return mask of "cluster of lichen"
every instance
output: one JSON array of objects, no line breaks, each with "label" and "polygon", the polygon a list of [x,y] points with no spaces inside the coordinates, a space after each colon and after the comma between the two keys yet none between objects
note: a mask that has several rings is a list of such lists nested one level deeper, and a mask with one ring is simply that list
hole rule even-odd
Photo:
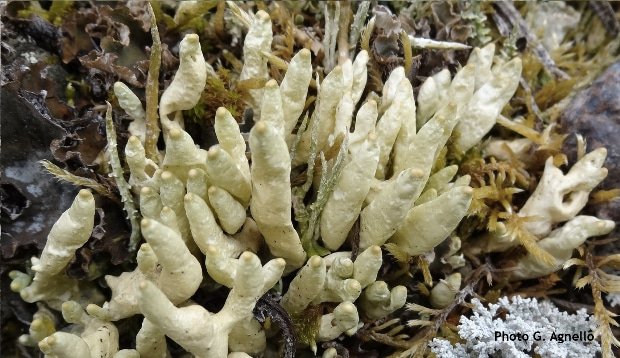
[{"label": "cluster of lichen", "polygon": [[[33,259],[32,275],[14,272],[12,286],[27,302],[42,302],[62,311],[66,321],[79,325],[78,334],[54,333],[42,309],[22,342],[36,344],[48,355],[71,356],[73,346],[84,356],[166,356],[166,335],[195,356],[214,357],[260,355],[274,346],[266,337],[278,329],[261,325],[251,314],[257,300],[285,276],[288,286],[279,302],[300,329],[299,342],[317,351],[316,341],[332,341],[341,336],[355,334],[384,319],[405,305],[407,290],[403,274],[388,285],[379,274],[383,261],[382,246],[391,253],[410,275],[408,264],[416,262],[429,288],[434,282],[428,266],[439,262],[449,274],[425,293],[434,309],[412,305],[428,317],[436,315],[435,333],[448,313],[471,292],[471,282],[462,290],[465,255],[507,251],[522,246],[527,253],[507,265],[509,281],[549,276],[567,264],[588,265],[571,259],[574,250],[590,237],[609,233],[614,222],[577,215],[586,204],[590,191],[606,177],[604,149],[582,154],[566,176],[556,166],[562,159],[552,127],[541,133],[500,115],[516,91],[521,75],[521,59],[496,57],[494,45],[473,49],[467,63],[453,75],[446,69],[425,79],[416,98],[403,66],[392,70],[379,93],[367,93],[367,51],[344,57],[322,80],[312,80],[311,52],[304,48],[285,62],[278,51],[272,52],[272,22],[264,10],[252,15],[231,2],[231,12],[249,29],[244,42],[244,62],[235,81],[223,70],[213,71],[204,59],[197,35],[187,35],[180,45],[180,66],[175,78],[159,99],[151,96],[146,109],[128,87],[118,82],[114,89],[120,105],[133,119],[124,158],[130,170],[127,183],[117,151],[112,120],[108,118],[108,157],[134,231],[129,250],[136,250],[142,237],[146,240],[137,251],[138,268],[117,277],[105,277],[113,293],[104,304],[95,287],[66,278],[62,271],[80,245],[88,239],[95,210],[90,193],[81,191],[73,206],[54,227],[41,257]],[[190,300],[204,281],[201,264],[203,260],[210,280],[232,289],[223,309],[214,315]],[[219,144],[207,150],[199,149],[184,128],[184,119],[205,120],[204,115],[212,116]],[[550,154],[538,185],[524,205],[515,205],[513,196],[529,186],[532,179],[525,168],[534,145],[539,152]],[[145,315],[134,350],[118,350],[118,331],[112,322],[137,314]],[[253,109],[256,123],[249,135],[249,156],[239,125],[243,98]],[[526,138],[480,144],[497,122]],[[179,6],[177,20],[188,26],[197,20],[183,17],[202,3],[188,2]],[[402,349],[404,338],[394,334],[376,340]],[[148,150],[148,143],[157,143],[160,124],[166,146],[164,151]],[[411,40],[409,46],[457,46],[451,44]],[[449,252],[436,259],[436,247],[449,240]],[[308,97],[310,83],[318,89],[313,104]],[[431,321],[413,321],[412,326],[429,326]],[[159,121],[148,111],[159,106]],[[299,182],[291,184],[291,172],[298,173]],[[409,340],[409,352],[421,341]],[[280,84],[271,78],[283,71]],[[473,217],[456,229],[466,215]],[[610,290],[598,283],[598,291]],[[481,27],[476,35],[485,38]]]}]

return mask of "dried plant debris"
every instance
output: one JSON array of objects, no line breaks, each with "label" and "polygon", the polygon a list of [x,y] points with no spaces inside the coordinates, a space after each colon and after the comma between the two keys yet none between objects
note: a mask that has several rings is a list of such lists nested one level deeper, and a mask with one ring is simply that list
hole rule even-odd
[{"label": "dried plant debris", "polygon": [[[1,123],[3,131],[0,182],[2,304],[2,352],[8,356],[85,356],[151,356],[152,350],[173,357],[199,352],[206,357],[293,356],[352,357],[595,356],[619,356],[620,245],[614,225],[620,217],[619,134],[620,6],[614,1],[568,2],[465,1],[451,0],[402,2],[352,1],[128,1],[108,2],[29,1],[1,3]],[[495,334],[534,334],[548,335],[584,334],[577,341],[496,341]]]},{"label": "dried plant debris", "polygon": [[260,322],[265,325],[275,324],[281,329],[283,338],[282,356],[288,358],[295,357],[296,348],[296,344],[299,336],[296,331],[290,316],[278,303],[279,297],[268,293],[259,300],[254,310],[254,317]]},{"label": "dried plant debris", "polygon": [[611,4],[607,1],[589,1],[589,5],[596,14],[602,21],[607,31],[611,37],[617,37],[620,31],[620,23],[617,17]]}]

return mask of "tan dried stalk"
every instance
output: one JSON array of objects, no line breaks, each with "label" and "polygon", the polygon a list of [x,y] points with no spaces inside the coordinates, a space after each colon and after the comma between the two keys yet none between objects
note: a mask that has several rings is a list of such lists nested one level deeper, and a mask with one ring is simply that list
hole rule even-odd
[{"label": "tan dried stalk", "polygon": [[146,89],[146,125],[145,148],[145,153],[147,158],[152,160],[156,163],[159,163],[159,154],[157,148],[157,143],[159,136],[160,130],[158,122],[159,77],[161,62],[161,42],[157,26],[157,23],[153,9],[149,2],[148,9],[151,19],[151,32],[153,43],[152,43]]}]

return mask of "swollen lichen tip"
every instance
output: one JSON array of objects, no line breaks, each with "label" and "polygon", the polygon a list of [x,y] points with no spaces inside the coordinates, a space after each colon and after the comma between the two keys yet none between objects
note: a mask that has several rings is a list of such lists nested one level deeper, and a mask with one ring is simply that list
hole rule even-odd
[{"label": "swollen lichen tip", "polygon": [[170,138],[174,139],[178,139],[180,138],[182,134],[180,130],[177,128],[172,128],[171,130],[170,128],[169,134]]},{"label": "swollen lichen tip", "polygon": [[44,325],[42,320],[40,319],[34,319],[31,324],[31,329],[36,330],[40,330]]},{"label": "swollen lichen tip", "polygon": [[169,171],[164,171],[161,175],[161,179],[164,181],[168,181],[173,179],[173,174]]},{"label": "swollen lichen tip", "polygon": [[128,143],[134,145],[136,145],[140,143],[140,139],[137,137],[132,135],[128,140]]},{"label": "swollen lichen tip", "polygon": [[256,17],[260,20],[264,22],[269,21],[270,19],[270,17],[267,12],[261,10],[256,13]]},{"label": "swollen lichen tip", "polygon": [[347,269],[349,269],[353,267],[353,261],[350,259],[346,258],[340,261],[340,263],[341,267],[346,270]]},{"label": "swollen lichen tip", "polygon": [[217,117],[221,117],[226,115],[228,111],[223,107],[218,107],[216,111],[216,115]]},{"label": "swollen lichen tip", "polygon": [[208,150],[207,155],[209,159],[214,159],[220,154],[220,150],[218,146],[213,146]]},{"label": "swollen lichen tip", "polygon": [[319,256],[313,256],[309,259],[310,267],[315,268],[317,268],[321,266],[323,259]]},{"label": "swollen lichen tip", "polygon": [[267,126],[265,122],[264,121],[260,121],[255,124],[255,129],[258,135],[259,134],[265,134],[267,130]]},{"label": "swollen lichen tip", "polygon": [[247,251],[243,253],[242,254],[240,257],[241,260],[245,262],[250,262],[252,259],[253,254]]},{"label": "swollen lichen tip", "polygon": [[346,302],[342,304],[342,309],[344,312],[345,313],[351,314],[352,313],[355,311],[355,307],[352,303],[348,302]]},{"label": "swollen lichen tip", "polygon": [[360,283],[356,280],[348,280],[347,285],[347,289],[350,291],[356,291],[361,290],[361,287]]},{"label": "swollen lichen tip", "polygon": [[196,44],[199,40],[199,36],[196,34],[187,34],[184,39],[190,42],[196,42]]},{"label": "swollen lichen tip", "polygon": [[415,178],[420,178],[424,177],[424,171],[420,170],[422,169],[415,168],[411,168],[410,171],[412,177]]},{"label": "swollen lichen tip", "polygon": [[92,198],[92,194],[89,190],[85,189],[83,189],[79,191],[79,194],[78,194],[81,200],[86,200],[90,198]]},{"label": "swollen lichen tip", "polygon": [[279,258],[275,259],[275,262],[278,267],[285,267],[286,265],[286,261],[282,258]]}]

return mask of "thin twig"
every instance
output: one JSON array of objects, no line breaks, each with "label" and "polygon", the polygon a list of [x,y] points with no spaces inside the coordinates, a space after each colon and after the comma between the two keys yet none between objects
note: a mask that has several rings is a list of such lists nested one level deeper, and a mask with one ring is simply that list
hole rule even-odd
[{"label": "thin twig", "polygon": [[148,8],[151,19],[151,27],[152,43],[146,89],[146,124],[145,147],[145,153],[147,158],[152,160],[156,163],[159,163],[159,153],[157,149],[157,143],[159,136],[160,130],[158,122],[158,107],[159,85],[159,77],[161,62],[161,42],[157,26],[157,23],[153,9],[149,2]]},{"label": "thin twig", "polygon": [[589,6],[600,19],[609,35],[614,38],[617,37],[620,32],[620,24],[611,5],[608,1],[594,0],[589,0]]},{"label": "thin twig", "polygon": [[352,11],[351,8],[351,4],[349,0],[346,0],[341,3],[341,8],[339,22],[338,41],[337,39],[338,47],[338,64],[342,64],[349,58],[349,41],[348,43],[349,36],[350,16]]},{"label": "thin twig", "polygon": [[600,268],[595,264],[594,257],[589,249],[585,252],[585,263],[589,270],[591,292],[594,303],[594,315],[599,324],[596,330],[596,334],[600,335],[601,343],[601,351],[603,358],[609,358],[614,357],[612,346],[620,347],[620,341],[613,335],[612,325],[618,325],[614,319],[615,315],[605,307],[602,297],[603,292],[609,293],[605,288],[605,284],[604,279],[599,272]]},{"label": "thin twig", "polygon": [[370,1],[362,1],[358,3],[358,7],[354,17],[353,22],[350,28],[349,39],[349,45],[350,57],[353,58],[362,29],[368,15],[368,11],[370,6]]},{"label": "thin twig", "polygon": [[242,9],[233,1],[226,1],[226,3],[232,14],[247,28],[249,28],[251,24],[255,21],[255,17],[254,15],[249,13]]},{"label": "thin twig", "polygon": [[341,7],[339,2],[326,2],[322,4],[324,5],[325,30],[323,40],[323,47],[325,54],[323,64],[326,74],[336,66],[336,47],[339,28],[340,10]]},{"label": "thin twig", "polygon": [[471,48],[471,46],[464,44],[456,42],[445,41],[441,41],[423,38],[420,38],[409,35],[409,41],[411,46],[417,48],[431,49],[440,50],[444,49],[447,50],[466,50]]},{"label": "thin twig", "polygon": [[448,306],[440,310],[433,320],[433,324],[425,329],[422,329],[418,334],[408,341],[412,345],[409,349],[399,354],[399,357],[423,357],[428,347],[427,343],[434,338],[442,325],[446,322],[449,315],[455,308],[463,304],[468,297],[472,296],[476,296],[475,288],[483,277],[487,277],[487,283],[491,284],[489,277],[493,269],[489,264],[484,264],[471,272],[466,281],[470,281],[464,288],[459,291],[452,303]]},{"label": "thin twig", "polygon": [[86,187],[92,189],[99,194],[108,198],[118,203],[119,201],[116,195],[105,186],[95,180],[74,175],[66,170],[59,167],[47,160],[41,160],[40,162],[46,170],[56,178],[63,181],[68,182],[74,185],[79,186]]},{"label": "thin twig", "polygon": [[529,99],[529,103],[532,111],[539,121],[543,121],[543,115],[535,100],[534,96],[533,96],[531,88],[527,82],[522,76],[519,82],[526,94],[526,95]]},{"label": "thin twig", "polygon": [[107,101],[107,108],[105,120],[106,122],[106,132],[107,146],[106,150],[112,170],[111,175],[114,179],[120,192],[124,207],[131,225],[131,232],[128,250],[134,253],[141,238],[140,232],[139,213],[136,209],[132,194],[131,195],[130,186],[125,179],[121,162],[118,155],[116,134],[114,124],[112,118],[112,105]]},{"label": "thin twig", "polygon": [[411,70],[413,63],[413,56],[412,45],[408,35],[405,30],[401,30],[400,39],[402,43],[403,48],[404,66],[406,76],[411,76]]},{"label": "thin twig", "polygon": [[538,40],[518,11],[511,0],[506,1],[500,1],[493,3],[509,20],[513,27],[516,27],[532,46],[533,51],[547,70],[558,78],[564,80],[570,77],[563,71],[557,67],[550,54]]}]

